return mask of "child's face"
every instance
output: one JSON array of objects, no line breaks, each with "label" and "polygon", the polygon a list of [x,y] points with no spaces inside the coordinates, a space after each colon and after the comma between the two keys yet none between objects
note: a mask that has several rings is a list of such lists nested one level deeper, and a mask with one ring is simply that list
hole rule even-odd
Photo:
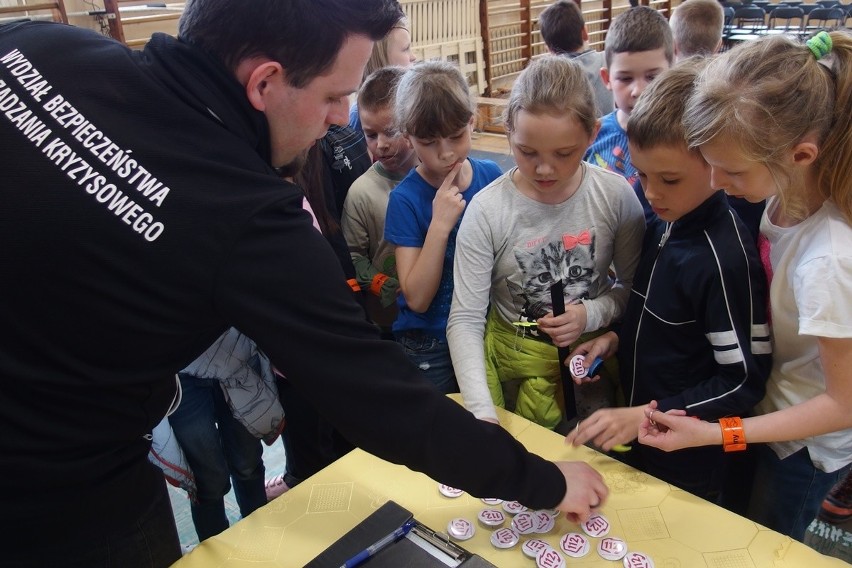
[{"label": "child's face", "polygon": [[641,184],[646,198],[659,218],[667,222],[674,222],[695,209],[710,197],[716,191],[711,183],[710,167],[700,156],[688,150],[685,144],[676,146],[660,145],[650,148],[641,148],[629,142],[629,147],[632,164],[637,168]]},{"label": "child's face", "polygon": [[391,66],[401,66],[406,68],[410,67],[416,60],[411,50],[411,38],[409,30],[398,27],[392,29],[388,35],[386,44],[388,64]]},{"label": "child's face", "polygon": [[515,181],[523,193],[543,203],[559,203],[571,196],[578,186],[582,174],[579,167],[585,152],[597,135],[597,127],[591,134],[587,132],[578,119],[572,114],[565,114],[558,116],[547,114],[534,114],[520,109],[515,118],[515,127],[509,138],[511,148],[518,167],[519,176]]},{"label": "child's face", "polygon": [[393,110],[389,105],[383,108],[370,110],[359,106],[359,114],[368,148],[374,160],[378,161],[389,173],[400,174],[406,173],[415,165],[416,157],[413,149],[406,139],[394,128]]},{"label": "child's face", "polygon": [[448,137],[422,138],[406,135],[421,163],[420,167],[428,181],[439,180],[443,181],[455,164],[466,160],[471,148],[471,136],[473,125],[473,118],[471,122]]},{"label": "child's face", "polygon": [[711,180],[714,188],[723,189],[727,194],[745,199],[750,202],[757,203],[776,193],[778,188],[776,182],[767,166],[762,163],[750,160],[744,157],[739,145],[728,139],[722,138],[700,146],[700,151],[711,168]]},{"label": "child's face", "polygon": [[660,74],[670,67],[663,48],[653,50],[637,52],[625,52],[613,54],[610,66],[601,70],[601,75],[605,85],[613,94],[614,101],[619,111],[628,117],[631,112],[638,98],[648,85],[652,81]]}]

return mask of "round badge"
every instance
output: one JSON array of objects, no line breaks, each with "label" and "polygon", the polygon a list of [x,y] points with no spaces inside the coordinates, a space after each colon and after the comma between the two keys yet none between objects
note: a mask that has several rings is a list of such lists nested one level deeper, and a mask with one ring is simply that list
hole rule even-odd
[{"label": "round badge", "polygon": [[527,511],[521,512],[514,516],[511,524],[513,529],[520,534],[527,535],[536,532],[537,522],[533,513]]},{"label": "round badge", "polygon": [[511,548],[518,544],[519,540],[519,534],[510,528],[502,528],[495,531],[491,534],[491,542],[494,547],[502,549],[506,549]]},{"label": "round badge", "polygon": [[513,515],[527,510],[527,507],[521,504],[517,501],[507,501],[502,503],[502,508],[508,513]]},{"label": "round badge", "polygon": [[566,533],[560,540],[560,547],[565,554],[573,558],[579,558],[585,556],[590,550],[590,542],[584,535],[577,533]]},{"label": "round badge", "polygon": [[630,552],[624,557],[623,562],[624,568],[656,568],[650,557],[640,552]]},{"label": "round badge", "polygon": [[610,529],[610,522],[602,515],[596,514],[591,516],[588,520],[581,524],[583,531],[588,535],[592,537],[601,537],[607,535]]},{"label": "round badge", "polygon": [[603,362],[601,358],[596,358],[588,369],[584,367],[583,363],[585,359],[585,355],[574,355],[569,361],[568,367],[571,374],[574,378],[583,378],[587,376],[595,376]]},{"label": "round badge", "polygon": [[475,528],[471,522],[462,518],[455,518],[448,523],[447,532],[449,536],[457,540],[469,540],[474,534]]},{"label": "round badge", "polygon": [[463,494],[462,490],[455,488],[449,486],[444,484],[439,484],[438,489],[441,494],[449,498],[455,498],[459,497]]},{"label": "round badge", "polygon": [[583,364],[585,359],[585,355],[574,355],[570,360],[568,365],[567,365],[571,374],[574,378],[583,378],[587,376],[588,372]]},{"label": "round badge", "polygon": [[522,552],[527,556],[531,558],[536,558],[539,552],[543,549],[547,548],[551,548],[548,543],[540,539],[534,538],[535,539],[530,539],[524,542],[522,546]]},{"label": "round badge", "polygon": [[504,513],[497,509],[483,509],[478,514],[478,520],[484,525],[490,527],[494,527],[502,525],[506,518]]},{"label": "round badge", "polygon": [[533,513],[533,515],[536,522],[535,533],[544,534],[549,532],[555,527],[555,520],[548,511],[537,511]]},{"label": "round badge", "polygon": [[499,505],[504,502],[503,501],[502,499],[492,498],[482,498],[481,501],[485,504],[490,506],[494,506]]},{"label": "round badge", "polygon": [[559,553],[553,548],[548,546],[548,547],[540,551],[536,557],[536,564],[538,568],[565,568],[565,561]]},{"label": "round badge", "polygon": [[613,561],[622,559],[627,553],[627,545],[622,539],[607,537],[598,542],[597,550],[600,556],[605,559]]}]

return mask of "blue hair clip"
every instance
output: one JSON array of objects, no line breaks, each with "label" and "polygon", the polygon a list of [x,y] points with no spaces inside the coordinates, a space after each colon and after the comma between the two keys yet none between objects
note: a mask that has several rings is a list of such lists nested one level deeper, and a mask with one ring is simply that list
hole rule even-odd
[{"label": "blue hair clip", "polygon": [[814,56],[816,60],[819,60],[826,56],[831,51],[833,46],[831,36],[826,31],[822,31],[806,41],[807,46]]}]

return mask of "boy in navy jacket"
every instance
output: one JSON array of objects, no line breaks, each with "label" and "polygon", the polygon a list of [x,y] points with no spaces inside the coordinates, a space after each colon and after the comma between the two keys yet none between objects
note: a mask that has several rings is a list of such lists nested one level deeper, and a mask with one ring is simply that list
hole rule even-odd
[{"label": "boy in navy jacket", "polygon": [[[606,450],[635,439],[646,403],[657,399],[660,411],[679,409],[704,420],[749,414],[753,406],[762,399],[771,365],[771,348],[766,308],[768,299],[766,280],[752,237],[728,204],[725,194],[712,188],[709,166],[698,151],[687,147],[681,121],[685,105],[702,62],[691,59],[662,74],[640,98],[628,121],[629,146],[645,195],[656,216],[646,230],[642,256],[619,334],[611,332],[574,350],[585,355],[587,367],[597,357],[607,357],[618,351],[622,387],[628,408],[601,409],[580,424],[567,439],[576,445],[590,441]],[[719,500],[727,457],[717,448],[700,448],[669,454],[637,444],[628,460],[644,471],[709,500]]]}]

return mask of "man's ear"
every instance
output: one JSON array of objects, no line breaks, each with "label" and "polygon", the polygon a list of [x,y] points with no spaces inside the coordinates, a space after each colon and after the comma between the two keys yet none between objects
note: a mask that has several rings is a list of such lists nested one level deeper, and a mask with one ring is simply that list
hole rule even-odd
[{"label": "man's ear", "polygon": [[589,36],[586,28],[584,24],[581,30],[581,38],[584,43],[589,41]]},{"label": "man's ear", "polygon": [[600,69],[600,75],[603,82],[608,91],[612,91],[612,87],[610,82],[610,78],[608,70],[605,66]]},{"label": "man's ear", "polygon": [[257,65],[250,73],[246,82],[245,86],[247,97],[251,105],[257,110],[262,112],[266,110],[266,98],[274,85],[282,84],[285,81],[283,68],[280,63],[273,61],[265,61]]}]

